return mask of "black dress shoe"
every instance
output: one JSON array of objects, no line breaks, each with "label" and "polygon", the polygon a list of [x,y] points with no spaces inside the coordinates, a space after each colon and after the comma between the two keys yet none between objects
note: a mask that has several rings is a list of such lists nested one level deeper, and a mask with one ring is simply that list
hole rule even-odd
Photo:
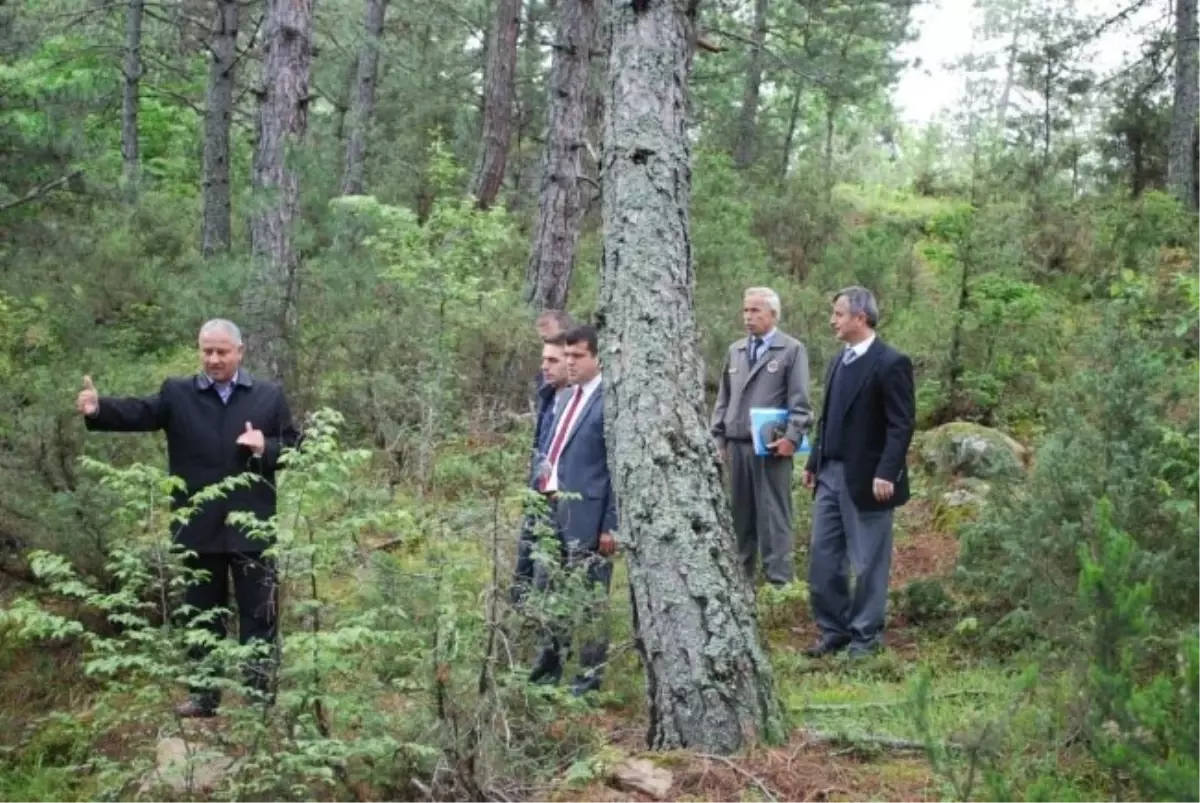
[{"label": "black dress shoe", "polygon": [[528,679],[530,683],[539,683],[549,685],[556,685],[561,679],[563,667],[561,661],[555,656],[544,655],[537,660],[532,668]]},{"label": "black dress shoe", "polygon": [[806,649],[803,653],[808,657],[813,658],[817,658],[836,653],[844,649],[850,644],[850,640],[822,639],[811,647]]},{"label": "black dress shoe", "polygon": [[200,695],[191,695],[186,701],[177,706],[175,710],[177,715],[183,718],[211,718],[216,716],[217,703],[210,698]]}]

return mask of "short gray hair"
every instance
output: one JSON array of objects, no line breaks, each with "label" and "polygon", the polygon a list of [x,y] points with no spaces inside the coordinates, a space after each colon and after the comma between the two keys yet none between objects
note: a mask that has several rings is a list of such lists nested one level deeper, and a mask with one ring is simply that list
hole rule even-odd
[{"label": "short gray hair", "polygon": [[743,299],[754,296],[763,297],[766,301],[768,306],[775,314],[778,320],[781,316],[781,303],[779,295],[769,287],[751,287],[744,290]]},{"label": "short gray hair", "polygon": [[200,329],[199,336],[202,337],[206,334],[218,331],[222,332],[228,335],[235,344],[239,346],[243,344],[242,335],[238,326],[231,321],[218,318],[207,321]]},{"label": "short gray hair", "polygon": [[840,298],[846,298],[850,313],[854,315],[861,314],[865,315],[868,326],[873,329],[877,327],[879,316],[878,305],[875,297],[871,291],[863,287],[854,285],[838,291],[833,298],[834,304]]}]

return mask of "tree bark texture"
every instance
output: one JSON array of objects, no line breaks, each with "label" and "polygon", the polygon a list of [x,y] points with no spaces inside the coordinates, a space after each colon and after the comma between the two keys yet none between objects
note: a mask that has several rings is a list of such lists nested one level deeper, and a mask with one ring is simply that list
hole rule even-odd
[{"label": "tree bark texture", "polygon": [[480,209],[487,209],[494,203],[502,185],[512,132],[512,116],[521,9],[521,0],[497,0],[496,13],[490,38],[486,68],[483,104],[483,126],[481,148],[475,171],[472,192]]},{"label": "tree bark texture", "polygon": [[342,195],[359,195],[365,192],[365,164],[368,136],[375,109],[380,45],[385,20],[387,0],[365,0],[364,23],[364,40],[360,51],[351,101],[350,122],[350,133],[346,146],[345,165],[341,189]]},{"label": "tree bark texture", "polygon": [[1191,209],[1196,210],[1200,185],[1200,165],[1197,161],[1197,152],[1200,121],[1200,43],[1198,39],[1197,0],[1176,0],[1175,13],[1175,39],[1176,43],[1175,62],[1174,98],[1168,146],[1168,185],[1172,194]]},{"label": "tree bark texture", "polygon": [[269,0],[264,25],[265,52],[257,137],[253,161],[252,176],[256,199],[250,222],[254,269],[244,297],[245,323],[250,332],[247,347],[249,358],[270,377],[285,380],[294,374],[290,341],[295,325],[295,289],[299,260],[292,238],[299,213],[299,186],[297,173],[288,163],[292,148],[300,142],[306,129],[311,64],[312,0]]},{"label": "tree bark texture", "polygon": [[769,663],[759,643],[752,593],[736,561],[730,518],[703,409],[703,376],[694,311],[694,267],[689,228],[690,184],[687,95],[692,27],[688,0],[607,0],[612,33],[602,157],[603,270],[600,311],[607,439],[627,559],[639,648],[647,675],[650,746],[654,749],[692,748],[728,754],[757,739],[778,739],[782,723]]},{"label": "tree bark texture", "polygon": [[216,0],[215,18],[209,44],[211,59],[207,92],[202,173],[202,253],[206,257],[229,251],[231,244],[230,138],[233,113],[239,18],[239,0]]},{"label": "tree bark texture", "polygon": [[125,42],[123,64],[122,148],[123,166],[123,179],[126,192],[131,200],[136,200],[139,176],[139,160],[138,121],[140,80],[142,72],[141,47],[144,6],[144,0],[128,0],[125,21]]},{"label": "tree bark texture", "polygon": [[550,76],[547,121],[540,182],[538,215],[534,223],[533,242],[526,275],[526,300],[536,309],[562,309],[566,306],[583,215],[586,208],[581,183],[583,179],[590,55],[595,37],[597,13],[594,0],[561,0]]},{"label": "tree bark texture", "polygon": [[739,120],[737,140],[733,154],[735,168],[744,169],[752,165],[756,157],[758,138],[757,116],[763,70],[764,51],[767,31],[769,0],[755,0],[754,25]]}]

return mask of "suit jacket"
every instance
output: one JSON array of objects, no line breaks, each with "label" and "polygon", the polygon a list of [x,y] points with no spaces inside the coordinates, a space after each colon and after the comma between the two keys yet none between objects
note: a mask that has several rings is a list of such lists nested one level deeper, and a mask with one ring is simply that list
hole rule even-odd
[{"label": "suit jacket", "polygon": [[756,407],[788,409],[790,414],[786,437],[799,446],[811,423],[812,413],[809,398],[809,368],[806,348],[799,341],[777,330],[769,346],[761,355],[753,367],[749,366],[748,338],[744,338],[731,345],[724,360],[717,398],[711,421],[711,432],[721,447],[726,440],[751,440],[750,409]]},{"label": "suit jacket", "polygon": [[597,550],[600,533],[617,531],[617,507],[608,466],[604,426],[604,388],[602,382],[578,414],[579,420],[567,437],[558,458],[558,492],[579,494],[579,499],[559,499],[556,507],[559,529],[568,550]]},{"label": "suit jacket", "polygon": [[[841,436],[842,451],[847,489],[856,506],[862,510],[883,510],[903,505],[910,497],[906,460],[915,425],[915,395],[912,362],[909,357],[890,347],[877,337],[860,360],[865,361],[858,375],[859,385],[847,389],[847,405]],[[838,354],[826,368],[824,403],[806,469],[818,475],[821,463],[821,442],[828,413],[829,385]],[[873,481],[876,477],[895,483],[893,498],[881,503],[874,498]]]},{"label": "suit jacket", "polygon": [[[155,395],[142,398],[101,397],[96,415],[84,419],[89,431],[140,432],[163,430],[166,434],[169,474],[183,479],[187,490],[173,493],[172,510],[183,506],[191,495],[226,478],[249,472],[257,478],[249,486],[236,488],[220,499],[202,504],[184,525],[173,525],[173,535],[178,544],[201,553],[260,552],[268,545],[225,521],[229,511],[248,511],[260,519],[268,519],[276,514],[275,474],[282,451],[300,441],[281,386],[240,372],[227,404],[222,402],[215,388],[204,383],[199,376],[166,379]],[[236,443],[247,422],[264,433],[266,444],[263,454],[256,458],[249,449]]]},{"label": "suit jacket", "polygon": [[539,469],[549,450],[558,404],[558,390],[553,385],[543,382],[538,388],[536,394],[536,414],[531,453],[531,459],[528,483],[531,488],[535,487]]}]

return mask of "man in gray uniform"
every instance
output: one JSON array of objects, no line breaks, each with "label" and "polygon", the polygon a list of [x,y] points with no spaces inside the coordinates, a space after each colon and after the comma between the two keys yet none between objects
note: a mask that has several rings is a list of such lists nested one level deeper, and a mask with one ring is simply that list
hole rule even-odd
[{"label": "man in gray uniform", "polygon": [[[805,486],[815,491],[809,579],[811,605],[822,637],[806,654],[816,658],[849,647],[851,658],[866,656],[882,647],[892,548],[893,510],[909,499],[906,459],[915,423],[915,395],[912,360],[875,337],[878,313],[875,297],[863,287],[848,287],[835,296],[830,325],[845,348],[831,360],[826,373],[824,401],[816,438],[802,478]],[[846,569],[847,557],[856,579],[852,595]]]},{"label": "man in gray uniform", "polygon": [[[791,486],[793,455],[802,442],[811,420],[808,359],[804,344],[776,329],[780,314],[780,299],[770,288],[758,287],[746,290],[743,302],[743,320],[748,336],[732,344],[725,358],[711,427],[721,461],[728,467],[731,483],[731,505],[739,555],[748,578],[754,579],[760,551],[766,580],[778,588],[794,579]],[[752,442],[750,408],[785,408],[789,415],[785,433],[768,444],[771,455],[757,456]]]}]

